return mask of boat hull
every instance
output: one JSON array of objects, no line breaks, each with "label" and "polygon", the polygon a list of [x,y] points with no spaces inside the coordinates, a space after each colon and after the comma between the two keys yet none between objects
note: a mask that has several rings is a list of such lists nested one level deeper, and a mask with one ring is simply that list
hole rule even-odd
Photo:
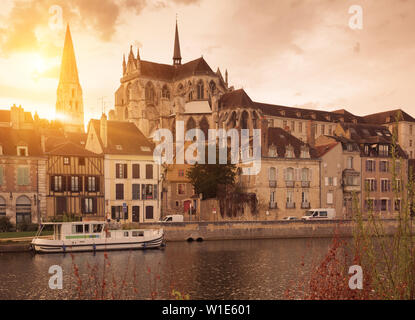
[{"label": "boat hull", "polygon": [[32,242],[32,247],[36,253],[61,253],[78,252],[93,251],[126,250],[146,249],[159,248],[164,246],[164,235],[162,234],[153,238],[140,240],[130,239],[132,240],[120,239],[115,240],[109,239],[98,239],[94,241],[67,241],[40,239],[34,239]]}]

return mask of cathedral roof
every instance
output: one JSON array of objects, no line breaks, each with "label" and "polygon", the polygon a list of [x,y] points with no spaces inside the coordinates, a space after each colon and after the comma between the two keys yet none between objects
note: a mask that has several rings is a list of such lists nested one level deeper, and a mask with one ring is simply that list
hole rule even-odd
[{"label": "cathedral roof", "polygon": [[210,75],[215,76],[215,74],[210,67],[206,62],[202,56],[200,58],[193,60],[181,65],[176,65],[176,66],[164,64],[141,60],[140,63],[141,71],[141,75],[144,77],[152,78],[160,80],[169,81],[174,81],[183,79],[191,76],[198,75]]}]

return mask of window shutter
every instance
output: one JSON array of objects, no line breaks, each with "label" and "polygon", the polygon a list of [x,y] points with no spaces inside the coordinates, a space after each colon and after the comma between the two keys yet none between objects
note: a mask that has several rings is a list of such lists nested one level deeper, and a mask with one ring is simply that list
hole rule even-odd
[{"label": "window shutter", "polygon": [[376,171],[376,161],[373,161],[373,171]]},{"label": "window shutter", "polygon": [[312,169],[308,169],[309,174],[309,178],[308,176],[310,183],[312,180]]},{"label": "window shutter", "polygon": [[389,198],[388,203],[388,211],[391,212],[392,211],[391,208],[392,210],[391,205],[391,201]]},{"label": "window shutter", "polygon": [[122,165],[124,166],[124,171],[123,169],[124,173],[124,178],[126,179],[128,177],[127,172],[127,164]]},{"label": "window shutter", "polygon": [[287,181],[288,179],[287,174],[287,170],[285,167],[283,172],[284,176],[284,180]]},{"label": "window shutter", "polygon": [[55,191],[55,176],[51,176],[50,179],[50,189],[51,191]]},{"label": "window shutter", "polygon": [[92,211],[95,215],[97,212],[97,198],[93,198],[92,201]]},{"label": "window shutter", "polygon": [[375,178],[374,183],[374,191],[377,191],[377,181]]},{"label": "window shutter", "polygon": [[116,170],[115,168],[116,172],[116,178],[120,178],[119,173],[119,166],[121,165],[117,164],[116,165]]},{"label": "window shutter", "polygon": [[4,184],[3,183],[3,167],[0,167],[0,185]]},{"label": "window shutter", "polygon": [[72,191],[72,176],[68,176],[67,178],[68,180],[67,185],[68,187],[68,191]]},{"label": "window shutter", "polygon": [[83,185],[84,185],[83,181],[83,177],[81,176],[79,176],[78,179],[79,188],[79,192],[82,192],[83,190]]},{"label": "window shutter", "polygon": [[153,187],[153,194],[155,201],[157,198],[157,187],[156,183]]},{"label": "window shutter", "polygon": [[67,177],[65,176],[61,176],[62,182],[62,186],[61,191],[67,191]]},{"label": "window shutter", "polygon": [[98,192],[100,191],[100,177],[95,177],[95,191]]},{"label": "window shutter", "polygon": [[17,183],[18,185],[22,185],[22,172],[21,168],[17,168]]},{"label": "window shutter", "polygon": [[142,200],[146,199],[145,198],[146,193],[145,192],[145,184],[143,184],[141,185],[142,191]]},{"label": "window shutter", "polygon": [[328,177],[325,177],[325,186],[329,186],[327,185],[329,184]]},{"label": "window shutter", "polygon": [[333,185],[336,186],[337,186],[337,177],[334,177],[333,180]]},{"label": "window shutter", "polygon": [[84,213],[85,213],[85,208],[86,208],[85,204],[87,200],[87,198],[81,198],[81,212]]},{"label": "window shutter", "polygon": [[111,217],[114,221],[116,218],[115,211],[116,211],[114,206],[112,206],[111,209]]},{"label": "window shutter", "polygon": [[127,220],[128,220],[128,207],[127,205],[126,210],[124,214],[124,219]]}]

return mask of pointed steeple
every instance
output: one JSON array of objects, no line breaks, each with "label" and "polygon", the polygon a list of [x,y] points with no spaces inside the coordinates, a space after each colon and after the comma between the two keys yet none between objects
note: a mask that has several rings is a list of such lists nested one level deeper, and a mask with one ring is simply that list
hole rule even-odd
[{"label": "pointed steeple", "polygon": [[125,75],[126,71],[126,67],[125,54],[123,54],[123,65],[122,63],[123,71],[123,75]]},{"label": "pointed steeple", "polygon": [[60,78],[57,91],[56,111],[56,115],[63,123],[65,131],[80,132],[84,132],[84,112],[82,90],[79,80],[77,67],[70,29],[68,23],[66,30],[65,40],[64,44],[60,74]]},{"label": "pointed steeple", "polygon": [[179,36],[178,32],[178,28],[177,17],[176,19],[176,24],[175,35],[174,50],[173,61],[173,65],[181,65],[181,61],[182,59],[180,49]]},{"label": "pointed steeple", "polygon": [[77,66],[72,39],[70,31],[69,24],[67,26],[64,45],[60,75],[60,83],[78,83],[79,81]]}]

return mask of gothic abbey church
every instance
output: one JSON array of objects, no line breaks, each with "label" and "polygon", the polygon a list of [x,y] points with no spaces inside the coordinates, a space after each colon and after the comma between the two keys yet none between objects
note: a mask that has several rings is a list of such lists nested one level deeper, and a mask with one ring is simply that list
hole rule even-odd
[{"label": "gothic abbey church", "polygon": [[127,61],[123,58],[123,76],[120,80],[121,84],[115,94],[115,110],[109,111],[109,120],[126,120],[134,123],[147,137],[151,137],[153,132],[159,128],[169,128],[174,134],[176,121],[184,121],[186,130],[198,127],[207,135],[208,128],[215,128],[218,120],[218,105],[220,97],[231,90],[228,86],[227,71],[224,79],[219,69],[215,73],[202,57],[192,61],[182,64],[178,28],[176,21],[173,61],[172,65],[162,64],[141,60],[139,50],[135,56],[131,46]]}]

